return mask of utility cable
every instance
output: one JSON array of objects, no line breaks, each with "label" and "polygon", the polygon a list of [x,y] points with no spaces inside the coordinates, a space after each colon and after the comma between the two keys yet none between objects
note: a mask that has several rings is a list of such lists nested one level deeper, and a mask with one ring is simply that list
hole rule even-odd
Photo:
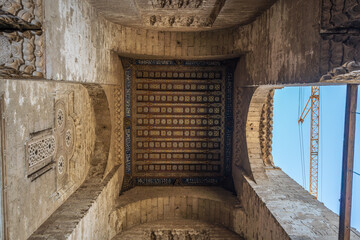
[{"label": "utility cable", "polygon": [[323,106],[323,100],[321,92],[322,88],[320,86],[320,100],[319,98],[320,104],[320,131],[319,135],[320,147],[320,154],[319,158],[320,166],[320,187],[321,188],[320,193],[320,201],[322,201],[323,193],[323,164],[323,126],[323,110],[322,112]]},{"label": "utility cable", "polygon": [[[306,189],[306,180],[305,169],[304,152],[303,133],[302,123],[299,123],[298,126],[299,135],[300,151],[301,164],[302,172],[302,176],[303,188]],[[298,110],[298,120],[300,117],[302,109],[303,95],[303,91],[302,87],[299,87],[299,91]]]}]

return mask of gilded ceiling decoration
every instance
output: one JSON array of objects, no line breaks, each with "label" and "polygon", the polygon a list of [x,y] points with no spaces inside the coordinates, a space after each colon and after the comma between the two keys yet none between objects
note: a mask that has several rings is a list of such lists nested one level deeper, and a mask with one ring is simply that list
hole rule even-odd
[{"label": "gilded ceiling decoration", "polygon": [[232,73],[228,66],[219,61],[169,61],[137,60],[129,62],[125,73],[125,170],[128,178],[125,182],[128,188],[134,185],[171,185],[175,184],[196,185],[220,184],[225,176],[231,175],[232,111]]}]

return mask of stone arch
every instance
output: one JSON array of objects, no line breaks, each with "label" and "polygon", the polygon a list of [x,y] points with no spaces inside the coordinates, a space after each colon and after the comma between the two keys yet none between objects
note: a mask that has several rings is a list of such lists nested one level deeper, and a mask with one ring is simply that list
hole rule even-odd
[{"label": "stone arch", "polygon": [[265,167],[273,167],[271,151],[272,139],[272,125],[273,103],[273,97],[276,86],[245,87],[239,86],[241,87],[235,87],[234,94],[234,123],[233,166],[233,179],[238,193],[242,187],[237,186],[240,176],[244,174],[248,176],[255,181],[267,178],[265,172]]},{"label": "stone arch", "polygon": [[229,192],[221,188],[215,187],[147,187],[136,187],[124,193],[118,202],[116,209],[110,214],[109,223],[111,231],[110,240],[116,235],[136,226],[161,220],[194,220],[219,225],[222,227],[235,232],[235,224],[236,212],[238,209],[238,202],[236,197]]},{"label": "stone arch", "polygon": [[95,125],[95,135],[96,135],[94,151],[93,155],[90,161],[91,166],[89,172],[89,177],[94,175],[99,176],[103,176],[106,166],[109,155],[110,148],[111,132],[111,121],[109,105],[106,94],[104,90],[100,85],[94,84],[82,84],[86,88],[91,99],[96,122]]},{"label": "stone arch", "polygon": [[[271,167],[275,167],[272,160],[271,149],[272,151],[272,131],[273,99],[274,92],[276,88],[281,88],[283,86],[267,85],[256,87],[241,87],[235,88],[235,102],[234,117],[239,119],[235,124],[235,129],[234,136],[236,136],[234,143],[234,150],[236,155],[233,157],[235,165],[240,168],[254,181],[267,179],[265,172],[266,168]],[[334,68],[326,74],[322,76],[318,83],[322,85],[345,84],[360,84],[360,62],[354,61],[349,61],[339,67]],[[243,146],[245,141],[246,147],[238,147],[242,144]],[[241,155],[241,160],[237,155]],[[241,116],[245,112],[245,116]],[[237,136],[240,136],[237,141]]]},{"label": "stone arch", "polygon": [[[271,160],[271,147],[272,115],[272,96],[277,86],[262,86],[258,87],[243,87],[235,88],[239,105],[235,106],[234,117],[240,116],[239,121],[235,120],[235,128],[243,135],[241,138],[245,147],[240,160],[234,156],[235,161],[233,171],[234,185],[246,219],[244,237],[253,238],[254,234],[259,234],[257,238],[272,236],[271,239],[313,238],[319,238],[318,229],[322,229],[322,238],[336,238],[338,233],[338,216],[317,200],[279,168],[275,167]],[[331,76],[332,82],[321,82],[323,85],[358,81],[359,75],[355,75],[356,70],[336,69]],[[259,216],[267,216],[268,221],[265,228]],[[243,109],[245,116],[241,116],[241,110],[238,114],[236,108]],[[336,72],[345,72],[340,78]],[[324,220],[319,222],[315,220],[320,216]],[[309,222],[304,225],[304,218]],[[287,219],[292,219],[291,224]],[[345,78],[345,82],[339,81]],[[293,226],[303,226],[298,228]]]},{"label": "stone arch", "polygon": [[115,236],[112,240],[123,240],[146,239],[190,239],[188,240],[197,239],[210,239],[214,240],[218,239],[237,240],[245,239],[233,232],[221,226],[202,221],[189,219],[177,219],[169,221],[167,220],[162,220],[143,224],[135,226]]},{"label": "stone arch", "polygon": [[95,138],[94,149],[89,160],[90,164],[90,168],[84,181],[76,191],[36,230],[28,239],[37,239],[41,236],[46,238],[51,236],[52,239],[65,239],[74,231],[81,220],[88,212],[91,207],[106,186],[107,182],[115,175],[117,168],[113,169],[105,178],[104,173],[109,156],[111,136],[111,122],[109,104],[104,89],[99,84],[82,84],[87,89],[92,105],[95,118]]},{"label": "stone arch", "polygon": [[246,142],[249,162],[252,175],[255,181],[257,180],[266,178],[264,167],[268,166],[272,167],[273,163],[271,151],[272,146],[272,132],[273,102],[273,98],[275,87],[273,86],[261,86],[257,88],[252,96],[247,114],[245,130],[246,134]]}]

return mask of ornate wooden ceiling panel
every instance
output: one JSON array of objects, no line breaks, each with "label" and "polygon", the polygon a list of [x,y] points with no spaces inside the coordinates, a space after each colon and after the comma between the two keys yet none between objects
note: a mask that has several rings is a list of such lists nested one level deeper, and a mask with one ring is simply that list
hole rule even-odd
[{"label": "ornate wooden ceiling panel", "polygon": [[225,176],[229,176],[231,172],[232,110],[232,73],[229,67],[218,61],[171,61],[149,60],[137,60],[135,61],[127,61],[125,75],[125,126],[125,148],[126,172],[127,178],[125,185],[164,185],[181,184],[198,185],[219,184]]}]

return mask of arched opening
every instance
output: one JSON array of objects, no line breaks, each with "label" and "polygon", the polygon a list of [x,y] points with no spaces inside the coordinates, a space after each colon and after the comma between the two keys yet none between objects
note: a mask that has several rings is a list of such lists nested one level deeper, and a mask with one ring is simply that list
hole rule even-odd
[{"label": "arched opening", "polygon": [[[275,91],[274,104],[273,156],[275,166],[279,167],[300,185],[309,192],[310,188],[310,176],[316,177],[310,174],[310,167],[311,115],[310,111],[303,124],[297,122],[311,93],[311,87],[289,87],[291,86]],[[344,125],[345,113],[346,89],[345,85],[320,86],[320,103],[319,140],[319,157],[317,163],[318,167],[317,184],[318,200],[335,213],[339,214],[340,204],[340,200],[343,148]],[[360,219],[358,219],[360,211],[360,204],[357,200],[360,196],[359,188],[360,182],[360,178],[357,174],[360,169],[359,152],[355,146],[354,169],[353,180],[352,226],[358,229],[360,228]],[[357,129],[356,135],[356,147],[360,141],[359,134],[359,129]],[[357,119],[357,128],[360,122]]]}]

